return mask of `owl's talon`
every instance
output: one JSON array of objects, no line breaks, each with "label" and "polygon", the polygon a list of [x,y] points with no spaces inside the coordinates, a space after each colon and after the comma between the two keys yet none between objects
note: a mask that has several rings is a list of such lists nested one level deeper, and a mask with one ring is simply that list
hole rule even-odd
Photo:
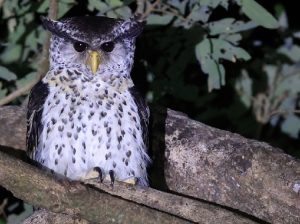
[{"label": "owl's talon", "polygon": [[113,188],[114,182],[114,171],[112,170],[110,170],[109,173],[111,181],[111,185]]},{"label": "owl's talon", "polygon": [[94,169],[93,170],[99,173],[100,182],[102,183],[103,182],[103,178],[102,171],[100,167],[94,167]]}]

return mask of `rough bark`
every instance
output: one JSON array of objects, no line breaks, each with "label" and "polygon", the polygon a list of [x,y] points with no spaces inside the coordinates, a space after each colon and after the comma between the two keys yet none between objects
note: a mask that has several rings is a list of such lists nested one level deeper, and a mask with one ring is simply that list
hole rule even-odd
[{"label": "rough bark", "polygon": [[[216,129],[190,119],[182,113],[152,106],[151,150],[150,155],[154,161],[150,173],[152,181],[152,186],[158,189],[169,189],[174,192],[209,201],[235,209],[273,223],[299,223],[300,219],[298,214],[300,210],[299,200],[300,178],[300,161],[286,154],[281,150],[264,143],[244,138],[239,135]],[[11,108],[0,108],[0,121],[12,118],[8,115],[5,119],[4,113],[10,113]],[[4,141],[0,134],[0,145],[13,146],[15,142]],[[13,124],[17,130],[22,130],[17,126],[23,125],[20,121]]]},{"label": "rough bark", "polygon": [[91,223],[83,219],[73,218],[67,215],[59,213],[54,213],[50,211],[45,209],[40,209],[42,210],[35,211],[34,214],[24,220],[21,224],[51,224],[55,223],[68,224],[91,224]]},{"label": "rough bark", "polygon": [[[165,133],[164,138],[153,144],[161,145],[163,140],[165,141],[165,150],[164,154],[165,158],[164,169],[166,184],[170,190],[176,192],[193,197],[202,199],[232,208],[236,209],[264,220],[273,223],[300,223],[300,195],[300,160],[286,154],[280,149],[270,146],[269,144],[245,138],[239,135],[211,127],[190,119],[182,113],[170,110],[166,111],[159,110],[152,110],[154,124],[153,130],[157,130],[156,126],[161,127],[164,123]],[[160,137],[154,132],[154,140]]]},{"label": "rough bark", "polygon": [[45,208],[53,212],[66,214],[75,219],[84,219],[91,222],[100,223],[111,223],[115,222],[126,223],[179,223],[192,223],[176,217],[132,202],[121,200],[108,194],[97,191],[93,189],[89,188],[77,181],[71,181],[63,177],[56,177],[8,155],[4,153],[0,152],[0,184],[4,187],[9,190],[17,197],[32,205]]}]

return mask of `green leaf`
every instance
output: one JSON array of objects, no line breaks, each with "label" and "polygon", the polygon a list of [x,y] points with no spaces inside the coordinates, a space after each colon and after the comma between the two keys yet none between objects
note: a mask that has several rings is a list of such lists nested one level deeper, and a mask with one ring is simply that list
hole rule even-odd
[{"label": "green leaf", "polygon": [[204,39],[203,41],[196,45],[195,49],[197,58],[200,63],[202,71],[207,74],[209,75],[208,80],[208,90],[210,91],[213,89],[220,89],[221,84],[224,85],[225,83],[225,70],[223,66],[223,65],[217,63],[217,62],[213,57],[211,53],[211,45],[209,40],[208,39]]},{"label": "green leaf", "polygon": [[10,71],[6,68],[2,66],[0,66],[0,78],[5,79],[3,80],[9,81],[16,80],[17,78],[17,77],[14,73]]},{"label": "green leaf", "polygon": [[242,11],[251,19],[255,22],[262,26],[266,27],[264,28],[274,29],[278,28],[278,23],[276,19],[265,9],[263,7],[253,0],[236,0],[237,3],[241,6],[242,6]]},{"label": "green leaf", "polygon": [[115,12],[120,16],[117,18],[121,18],[125,20],[129,19],[131,17],[132,13],[130,8],[126,6],[127,7],[122,7],[115,10]]},{"label": "green leaf", "polygon": [[287,134],[291,137],[296,139],[297,137],[298,139],[298,134],[300,126],[300,120],[296,115],[291,113],[292,114],[284,115],[285,119],[281,124],[281,128],[282,132],[283,132]]},{"label": "green leaf", "polygon": [[0,99],[2,99],[6,96],[7,92],[7,89],[3,89],[2,91],[2,84],[0,81]]},{"label": "green leaf", "polygon": [[1,56],[1,61],[8,64],[16,61],[20,59],[21,55],[22,47],[20,44],[15,44],[11,43],[5,50]]},{"label": "green leaf", "polygon": [[289,95],[295,95],[299,92],[300,74],[300,73],[296,74],[292,75],[294,76],[285,77],[285,78],[277,87],[275,92],[276,93],[274,94],[279,96],[283,94],[283,92],[288,91],[289,91]]},{"label": "green leaf", "polygon": [[285,46],[280,47],[277,51],[277,52],[285,55],[292,60],[292,61],[296,63],[300,61],[300,47],[297,45],[293,45],[291,46],[293,47],[289,48]]},{"label": "green leaf", "polygon": [[191,20],[196,21],[203,21],[201,22],[206,23],[208,20],[212,12],[211,11],[207,6],[201,6],[195,5],[192,10],[189,17],[190,17]]},{"label": "green leaf", "polygon": [[66,0],[62,1],[58,1],[58,10],[59,8],[58,14],[58,18],[61,18],[64,14],[65,16],[65,13],[69,11],[71,7],[71,4],[75,4],[78,3],[74,0]]},{"label": "green leaf", "polygon": [[213,49],[213,56],[216,60],[220,58],[222,58],[235,62],[236,58],[246,60],[246,61],[252,58],[251,57],[244,49],[243,49],[232,45],[226,41],[219,39],[213,38],[209,39],[211,40]]},{"label": "green leaf", "polygon": [[235,34],[221,34],[219,37],[219,39],[221,39],[229,42],[234,45],[238,45],[240,40],[242,39],[242,35],[239,33]]},{"label": "green leaf", "polygon": [[241,74],[241,76],[237,78],[235,85],[235,89],[239,92],[241,92],[241,96],[240,99],[244,104],[248,109],[250,107],[252,103],[251,99],[252,93],[252,85],[253,81],[250,78],[247,71],[244,69],[242,69]]},{"label": "green leaf", "polygon": [[228,0],[200,0],[200,4],[204,6],[208,6],[214,8],[215,8],[219,5],[223,6],[226,10],[228,7]]},{"label": "green leaf", "polygon": [[36,72],[32,72],[28,74],[23,78],[16,81],[16,83],[17,87],[20,88],[28,84],[34,80],[36,76]]},{"label": "green leaf", "polygon": [[49,6],[49,1],[41,1],[42,4],[38,7],[37,12],[40,13],[45,13],[46,11]]},{"label": "green leaf", "polygon": [[119,0],[109,0],[108,3],[110,6],[121,6],[124,4]]},{"label": "green leaf", "polygon": [[154,14],[152,14],[148,16],[147,20],[147,24],[150,25],[150,24],[155,25],[164,25],[169,24],[171,20],[172,20],[174,16],[172,15],[166,15],[162,16]]},{"label": "green leaf", "polygon": [[234,33],[242,31],[247,30],[254,28],[258,26],[258,24],[252,21],[245,23],[242,21],[236,21],[236,23],[234,18],[226,18],[221,20],[209,23],[208,26],[210,30],[210,35],[216,35],[222,33]]},{"label": "green leaf", "polygon": [[95,9],[100,11],[100,12],[108,7],[107,4],[101,1],[97,0],[89,0],[88,3],[88,8],[91,12],[92,11]]},{"label": "green leaf", "polygon": [[274,81],[277,71],[277,66],[273,65],[264,65],[263,69],[267,75],[268,79],[268,87],[270,87],[274,85]]}]

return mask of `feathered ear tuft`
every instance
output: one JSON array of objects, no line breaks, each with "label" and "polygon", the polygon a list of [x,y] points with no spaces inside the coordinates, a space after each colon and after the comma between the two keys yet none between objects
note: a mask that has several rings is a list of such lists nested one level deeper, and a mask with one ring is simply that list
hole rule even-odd
[{"label": "feathered ear tuft", "polygon": [[124,30],[123,31],[122,38],[134,38],[138,36],[142,31],[146,24],[146,22],[145,20],[139,21],[139,20],[141,16],[140,14],[135,14],[137,15],[134,15],[129,19],[123,22],[123,23],[120,28]]},{"label": "feathered ear tuft", "polygon": [[40,17],[40,18],[43,23],[44,27],[51,32],[51,33],[56,35],[60,37],[66,38],[70,38],[69,32],[64,28],[64,23],[57,21],[49,19],[43,16]]}]

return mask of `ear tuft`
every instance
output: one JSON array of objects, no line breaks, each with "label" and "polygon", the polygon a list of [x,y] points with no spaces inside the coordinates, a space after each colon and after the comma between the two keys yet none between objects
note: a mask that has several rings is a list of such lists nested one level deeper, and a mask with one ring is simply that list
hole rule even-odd
[{"label": "ear tuft", "polygon": [[121,24],[121,29],[123,29],[123,34],[120,36],[123,38],[134,38],[138,36],[142,31],[146,24],[146,22],[147,21],[143,20],[140,21],[141,14],[136,14],[132,16],[127,20],[123,22],[122,26]]},{"label": "ear tuft", "polygon": [[43,23],[44,27],[51,32],[51,33],[56,35],[62,37],[68,38],[69,36],[68,31],[64,29],[63,25],[65,24],[63,23],[58,21],[52,20],[46,17],[42,16],[40,18]]}]

